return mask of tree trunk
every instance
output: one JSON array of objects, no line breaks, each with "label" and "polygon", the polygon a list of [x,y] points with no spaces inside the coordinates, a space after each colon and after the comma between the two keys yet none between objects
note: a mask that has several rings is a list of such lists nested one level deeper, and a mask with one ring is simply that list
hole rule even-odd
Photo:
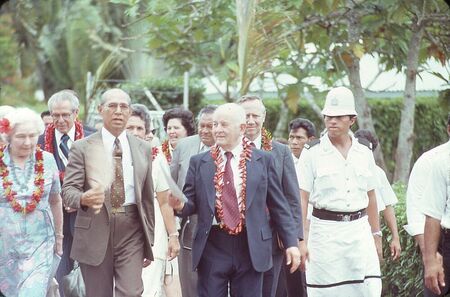
[{"label": "tree trunk", "polygon": [[280,112],[280,116],[275,130],[273,133],[273,137],[275,138],[279,138],[283,137],[284,133],[286,130],[288,126],[289,116],[289,109],[285,102],[285,98],[283,98],[282,100],[281,98]]},{"label": "tree trunk", "polygon": [[[355,98],[356,110],[358,114],[357,120],[360,129],[367,129],[371,131],[378,140],[374,126],[370,107],[367,102],[361,82],[360,75],[360,59],[353,52],[352,54],[349,48],[350,58],[346,64],[346,70],[353,93]],[[353,1],[346,1],[351,10],[347,17],[348,25],[348,40],[351,46],[355,46],[359,44],[360,34],[360,20],[355,10]],[[388,174],[381,146],[380,146],[374,153],[375,162]]]},{"label": "tree trunk", "polygon": [[404,96],[404,102],[401,114],[401,120],[395,159],[396,161],[396,165],[394,175],[394,181],[401,181],[406,183],[409,175],[414,141],[414,118],[416,98],[416,78],[418,66],[418,58],[421,40],[423,33],[423,28],[415,24],[412,28],[412,34],[409,46],[407,60],[406,78]]}]

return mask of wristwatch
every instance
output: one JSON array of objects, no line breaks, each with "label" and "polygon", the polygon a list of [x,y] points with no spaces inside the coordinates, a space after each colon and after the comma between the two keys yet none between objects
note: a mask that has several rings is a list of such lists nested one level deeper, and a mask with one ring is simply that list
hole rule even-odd
[{"label": "wristwatch", "polygon": [[379,231],[373,232],[372,233],[373,236],[377,236],[382,237],[382,232],[380,229]]}]

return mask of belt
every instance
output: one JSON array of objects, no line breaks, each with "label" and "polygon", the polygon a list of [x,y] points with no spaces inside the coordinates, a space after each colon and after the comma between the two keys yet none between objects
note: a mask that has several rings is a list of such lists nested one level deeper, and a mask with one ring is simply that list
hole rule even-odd
[{"label": "belt", "polygon": [[138,212],[138,209],[136,204],[131,204],[129,205],[121,206],[117,208],[112,207],[111,209],[111,213],[115,214],[120,213],[133,213]]},{"label": "belt", "polygon": [[321,209],[313,208],[313,210],[312,215],[317,218],[324,220],[338,221],[342,221],[346,222],[353,221],[359,219],[367,215],[366,209],[362,209],[354,212],[340,212],[330,211],[325,209]]}]

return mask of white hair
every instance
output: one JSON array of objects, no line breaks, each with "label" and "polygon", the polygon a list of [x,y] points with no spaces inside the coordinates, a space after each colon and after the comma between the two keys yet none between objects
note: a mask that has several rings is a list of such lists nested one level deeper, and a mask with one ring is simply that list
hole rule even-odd
[{"label": "white hair", "polygon": [[121,89],[117,88],[113,88],[106,91],[101,95],[100,106],[109,100],[110,100],[117,97],[120,98],[124,98],[127,100],[128,104],[131,104],[131,99],[128,93]]},{"label": "white hair", "polygon": [[52,112],[54,104],[66,101],[70,102],[73,111],[78,110],[79,106],[79,100],[75,91],[69,89],[65,89],[58,92],[54,94],[49,98],[48,103],[48,109],[51,113]]},{"label": "white hair", "polygon": [[39,135],[43,133],[45,129],[45,126],[39,114],[32,110],[28,108],[16,108],[14,112],[10,112],[4,117],[9,120],[11,128],[11,133],[10,131],[7,135],[8,142],[11,135],[12,135],[12,131],[15,129],[16,125],[18,125],[31,122]]},{"label": "white hair", "polygon": [[15,110],[15,108],[11,106],[7,105],[1,105],[0,108],[0,118],[2,118],[9,113]]},{"label": "white hair", "polygon": [[220,114],[224,114],[225,113],[232,121],[238,125],[242,124],[246,124],[246,113],[244,108],[238,104],[234,103],[227,103],[222,105],[221,105],[214,111],[214,115]]}]

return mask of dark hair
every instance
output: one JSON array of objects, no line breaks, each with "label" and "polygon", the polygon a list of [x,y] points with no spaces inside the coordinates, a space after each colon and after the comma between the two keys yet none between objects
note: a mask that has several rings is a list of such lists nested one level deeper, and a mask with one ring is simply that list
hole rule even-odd
[{"label": "dark hair", "polygon": [[182,126],[186,129],[187,133],[187,137],[195,134],[195,130],[194,117],[192,112],[188,110],[186,110],[182,108],[176,107],[178,108],[173,108],[166,111],[163,116],[163,122],[164,128],[167,132],[167,125],[169,120],[174,119],[180,119]]},{"label": "dark hair", "polygon": [[361,138],[366,140],[370,142],[372,145],[371,149],[374,151],[378,145],[379,143],[379,142],[372,132],[370,130],[364,129],[358,129],[354,134],[355,137],[359,139]]},{"label": "dark hair", "polygon": [[144,121],[145,128],[146,132],[145,131],[146,134],[150,132],[150,127],[151,119],[150,114],[148,109],[145,105],[137,103],[130,105],[131,111],[131,116],[136,116],[140,118],[140,119]]},{"label": "dark hair", "polygon": [[199,111],[199,112],[197,116],[197,121],[199,121],[201,117],[205,114],[213,114],[215,110],[216,110],[218,106],[216,105],[208,105],[204,107]]},{"label": "dark hair", "polygon": [[304,129],[306,131],[308,138],[314,136],[316,136],[316,130],[315,126],[310,120],[302,118],[296,118],[289,123],[289,132],[293,130],[296,130],[300,128]]},{"label": "dark hair", "polygon": [[45,110],[47,111],[43,111],[40,115],[41,119],[42,119],[46,116],[51,116],[51,114],[49,110]]}]

